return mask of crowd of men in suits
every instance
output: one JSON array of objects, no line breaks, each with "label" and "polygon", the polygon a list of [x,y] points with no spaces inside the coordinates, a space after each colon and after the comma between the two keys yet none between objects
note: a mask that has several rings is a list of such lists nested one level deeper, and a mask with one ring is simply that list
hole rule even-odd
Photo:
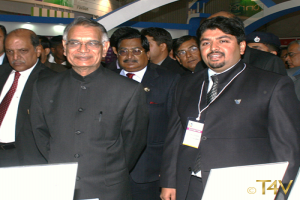
[{"label": "crowd of men in suits", "polygon": [[[78,162],[74,199],[151,200],[192,200],[201,199],[211,168],[216,168],[289,161],[289,166],[282,183],[287,183],[295,178],[300,162],[300,106],[296,95],[300,71],[300,45],[297,41],[289,44],[285,58],[289,67],[294,66],[295,70],[287,73],[284,64],[280,58],[278,43],[270,41],[271,36],[265,37],[265,33],[256,33],[246,38],[242,21],[231,13],[221,12],[210,17],[200,25],[196,37],[187,35],[173,41],[169,32],[161,28],[146,28],[141,31],[130,27],[121,27],[114,32],[109,40],[105,27],[93,20],[82,17],[78,17],[65,28],[63,36],[56,36],[50,40],[27,29],[16,29],[7,34],[4,26],[0,26],[0,89],[0,167],[53,163]],[[101,62],[110,47],[117,56],[117,60],[103,66]],[[198,127],[194,133],[188,130],[192,127]],[[283,198],[287,197],[282,193],[278,193]]]}]

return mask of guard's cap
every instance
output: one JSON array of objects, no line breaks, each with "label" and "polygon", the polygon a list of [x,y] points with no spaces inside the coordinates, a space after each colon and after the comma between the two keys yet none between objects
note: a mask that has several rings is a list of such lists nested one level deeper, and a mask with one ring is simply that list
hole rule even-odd
[{"label": "guard's cap", "polygon": [[270,44],[276,46],[278,48],[280,48],[281,44],[279,39],[278,36],[275,35],[271,33],[263,32],[252,32],[246,36],[246,43],[261,43]]}]

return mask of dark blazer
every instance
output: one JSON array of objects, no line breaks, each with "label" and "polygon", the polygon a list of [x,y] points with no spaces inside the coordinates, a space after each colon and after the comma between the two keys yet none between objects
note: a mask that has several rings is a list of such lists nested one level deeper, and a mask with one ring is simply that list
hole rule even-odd
[{"label": "dark blazer", "polygon": [[[252,66],[263,69],[267,71],[269,71],[277,73],[283,75],[287,75],[287,73],[283,61],[277,56],[268,52],[266,52],[251,48],[247,46],[245,52],[245,53],[242,57],[242,61]],[[197,65],[195,69],[195,72],[201,71],[207,67],[203,61],[200,61]]]},{"label": "dark blazer", "polygon": [[50,63],[47,59],[46,62],[43,64],[48,67],[52,70],[56,72],[62,72],[67,70],[71,68],[70,67],[65,65],[55,64],[57,63]]},{"label": "dark blazer", "polygon": [[179,63],[168,56],[167,56],[165,60],[162,62],[160,66],[166,69],[175,73],[177,73],[181,75],[184,74],[187,69],[186,69],[179,64]]},{"label": "dark blazer", "polygon": [[[56,74],[51,70],[45,66],[39,61],[35,67],[32,71],[29,77],[23,90],[18,108],[17,118],[16,125],[16,130],[15,135],[16,133],[16,149],[18,154],[18,158],[14,158],[19,160],[20,165],[35,164],[40,164],[47,162],[38,150],[34,141],[32,130],[30,123],[29,110],[31,103],[32,91],[34,82],[36,81],[38,77],[44,77]],[[12,71],[12,67],[8,64],[4,64],[4,65],[0,67],[0,88],[2,92],[2,90],[11,71]]]},{"label": "dark blazer", "polygon": [[174,93],[175,87],[180,77],[179,75],[161,68],[155,64],[149,63],[141,83],[143,85],[146,95],[149,112],[149,122],[147,136],[147,144],[146,148],[143,152],[131,174],[132,179],[137,183],[144,183],[151,182],[159,180],[159,176],[162,154],[163,147],[167,131],[168,122],[170,117],[170,113],[173,95]]},{"label": "dark blazer", "polygon": [[110,63],[106,64],[105,68],[115,71],[115,70],[119,70],[117,68],[117,62],[119,61],[116,60],[114,61],[113,61]]},{"label": "dark blazer", "polygon": [[78,162],[78,168],[75,189],[75,199],[84,199],[99,198],[100,200],[113,199],[131,200],[131,195],[129,181],[129,172],[134,166],[146,144],[146,136],[148,120],[148,110],[146,104],[146,98],[141,84],[119,75],[111,71],[100,66],[97,70],[83,78],[72,69],[66,71],[58,74],[54,77],[37,80],[33,92],[31,114],[32,123],[35,128],[34,133],[37,145],[40,150],[50,163]]},{"label": "dark blazer", "polygon": [[[289,161],[289,166],[283,182],[287,183],[294,178],[299,168],[300,158],[299,146],[300,114],[300,109],[299,102],[296,97],[291,79],[287,76],[283,76],[253,67],[247,66],[203,113],[200,120],[205,120],[204,124],[204,128],[200,145],[198,149],[182,145],[188,117],[192,117],[196,118],[198,115],[198,105],[201,87],[204,80],[205,84],[201,104],[201,110],[206,106],[206,93],[208,82],[207,69],[189,76],[182,77],[175,92],[169,129],[165,144],[163,156],[163,161],[161,169],[161,186],[168,188],[177,188],[177,200],[184,200],[186,196],[192,171],[197,155],[201,153],[201,166],[203,182],[205,186],[211,168],[217,168],[267,163],[283,161]],[[243,69],[245,63],[239,62],[234,68],[222,74],[218,75],[219,79],[218,92],[239,72]],[[240,103],[236,103],[236,99],[241,99]]]}]

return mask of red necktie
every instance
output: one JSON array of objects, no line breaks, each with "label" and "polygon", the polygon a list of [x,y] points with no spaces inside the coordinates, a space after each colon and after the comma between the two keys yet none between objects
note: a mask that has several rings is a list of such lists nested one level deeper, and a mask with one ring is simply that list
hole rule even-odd
[{"label": "red necktie", "polygon": [[0,127],[4,118],[8,108],[16,90],[18,84],[18,80],[20,76],[20,73],[16,71],[15,74],[14,80],[12,85],[10,89],[7,93],[5,97],[3,99],[0,105]]},{"label": "red necktie", "polygon": [[127,73],[126,76],[131,79],[132,79],[135,74],[133,73]]}]

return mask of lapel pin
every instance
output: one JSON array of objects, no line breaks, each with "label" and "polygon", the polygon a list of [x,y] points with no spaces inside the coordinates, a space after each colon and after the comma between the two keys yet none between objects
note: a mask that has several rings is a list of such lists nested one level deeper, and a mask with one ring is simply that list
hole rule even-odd
[{"label": "lapel pin", "polygon": [[241,103],[241,99],[236,99],[234,100],[236,104],[240,104]]},{"label": "lapel pin", "polygon": [[146,87],[144,89],[145,92],[149,92],[150,90],[150,88]]}]

